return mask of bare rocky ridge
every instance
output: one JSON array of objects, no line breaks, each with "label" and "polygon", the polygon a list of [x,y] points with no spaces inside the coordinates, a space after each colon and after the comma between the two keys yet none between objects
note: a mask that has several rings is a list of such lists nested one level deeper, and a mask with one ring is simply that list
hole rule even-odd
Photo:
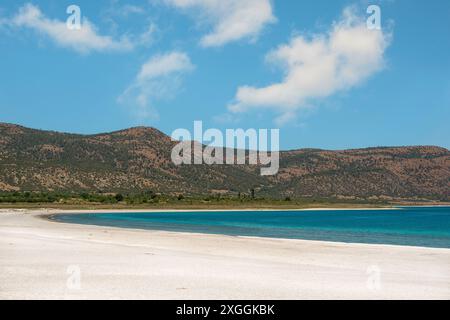
[{"label": "bare rocky ridge", "polygon": [[200,165],[175,166],[170,159],[171,150],[175,143],[168,136],[156,129],[141,127],[94,135],[81,135],[31,129],[16,125],[0,123],[0,191],[47,191],[132,192],[149,191],[178,194],[196,194],[248,192],[252,188],[256,190],[258,195],[277,198],[286,197],[315,197],[352,199],[356,198],[373,199],[419,199],[450,200],[450,153],[447,149],[433,146],[387,147],[334,151],[307,149],[282,152],[280,158],[280,170],[276,176],[262,177],[258,166]]}]

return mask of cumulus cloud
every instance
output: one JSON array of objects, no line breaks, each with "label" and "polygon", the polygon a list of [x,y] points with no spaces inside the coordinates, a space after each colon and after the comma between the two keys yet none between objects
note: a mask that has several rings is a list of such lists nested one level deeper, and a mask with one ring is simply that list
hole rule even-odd
[{"label": "cumulus cloud", "polygon": [[83,19],[82,26],[80,30],[70,30],[67,26],[65,21],[54,20],[46,17],[37,6],[29,3],[21,7],[16,15],[7,21],[9,26],[19,28],[29,28],[34,30],[41,34],[46,36],[62,47],[68,48],[84,54],[94,51],[127,51],[133,48],[132,42],[126,37],[116,40],[109,36],[105,36],[98,34],[97,28],[87,19]]},{"label": "cumulus cloud", "polygon": [[281,124],[293,118],[300,109],[309,107],[313,102],[330,96],[340,91],[349,89],[359,84],[384,67],[384,53],[390,42],[390,32],[386,33],[381,30],[371,30],[367,28],[365,20],[355,14],[353,9],[346,8],[341,19],[333,24],[329,32],[312,36],[307,38],[303,36],[293,36],[289,43],[280,46],[266,56],[267,62],[280,67],[284,73],[283,81],[263,87],[243,86],[238,88],[234,103],[227,108],[235,114],[253,109],[272,109],[280,114],[276,121]]},{"label": "cumulus cloud", "polygon": [[195,14],[197,21],[205,21],[212,26],[213,30],[209,33],[202,37],[200,42],[203,47],[214,47],[221,46],[227,43],[247,38],[252,40],[256,39],[265,26],[276,21],[273,12],[271,0],[175,0],[164,0],[167,4],[183,10],[192,10]]},{"label": "cumulus cloud", "polygon": [[155,101],[173,98],[178,92],[182,82],[182,76],[195,68],[187,54],[183,52],[174,51],[169,53],[154,56],[147,60],[141,67],[134,81],[123,93],[118,99],[119,103],[127,105],[138,120],[157,119],[158,115],[154,105]]}]

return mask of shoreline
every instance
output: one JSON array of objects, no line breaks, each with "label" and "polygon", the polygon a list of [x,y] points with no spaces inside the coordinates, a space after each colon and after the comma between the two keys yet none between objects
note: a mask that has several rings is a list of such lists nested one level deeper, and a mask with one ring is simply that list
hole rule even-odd
[{"label": "shoreline", "polygon": [[[32,211],[42,211],[46,214],[52,215],[61,214],[74,214],[93,213],[91,214],[100,213],[148,213],[157,212],[161,213],[180,212],[222,212],[226,211],[235,212],[260,211],[281,211],[279,212],[287,211],[291,212],[296,211],[324,211],[331,210],[335,211],[366,210],[400,210],[404,207],[413,207],[411,206],[404,206],[400,207],[394,206],[392,207],[348,207],[350,208],[335,207],[300,208],[296,209],[289,208],[285,209],[261,208],[233,208],[229,209],[225,208],[221,209],[209,209],[205,208],[197,209],[180,209],[176,208],[172,209],[166,208],[156,209],[158,208],[140,209],[135,209],[131,208],[127,209],[78,209],[66,209],[44,208],[34,209],[0,208],[0,215],[2,212],[15,211],[19,212]],[[447,206],[439,206],[443,208]]]},{"label": "shoreline", "polygon": [[395,202],[382,204],[368,203],[296,203],[292,204],[288,203],[271,204],[263,203],[243,203],[239,204],[203,203],[163,203],[151,205],[106,204],[96,203],[65,203],[61,204],[49,203],[19,203],[0,203],[0,212],[3,210],[62,210],[67,211],[90,210],[121,210],[144,211],[199,211],[203,210],[210,211],[236,211],[259,210],[350,210],[393,209],[405,207],[450,207],[450,202],[433,202],[429,203],[405,202]]},{"label": "shoreline", "polygon": [[[306,240],[232,236],[120,228],[73,224],[50,221],[46,217],[62,210],[10,210],[6,212],[0,210],[0,298],[49,299],[69,298],[74,299],[252,299],[450,299],[450,249],[390,245],[360,244]],[[66,286],[68,275],[67,268],[74,265],[80,267],[83,281],[80,290],[72,290]],[[381,288],[374,291],[366,286],[370,271],[374,266],[380,270]]]},{"label": "shoreline", "polygon": [[350,242],[327,240],[323,240],[300,238],[295,238],[267,236],[244,235],[206,232],[186,231],[181,231],[166,229],[158,229],[118,226],[110,226],[98,224],[81,223],[61,221],[54,218],[56,216],[70,214],[68,215],[87,214],[98,214],[109,213],[118,214],[122,213],[127,214],[152,213],[172,213],[195,212],[219,212],[230,211],[235,212],[258,211],[264,212],[267,211],[291,212],[306,211],[325,211],[329,210],[338,211],[342,211],[377,210],[402,210],[402,208],[391,207],[393,208],[354,208],[350,209],[336,208],[322,208],[300,209],[279,210],[263,209],[231,210],[177,210],[138,210],[134,211],[124,210],[70,210],[62,212],[58,210],[54,213],[40,213],[35,217],[40,218],[56,223],[95,226],[118,229],[160,232],[164,232],[178,234],[190,234],[198,236],[207,235],[213,235],[229,237],[263,239],[286,240],[293,240],[317,242],[324,244],[330,244],[371,245],[403,247],[423,248],[442,249],[446,249],[450,250],[450,248],[440,247],[383,243],[357,242]]},{"label": "shoreline", "polygon": [[[364,246],[395,247],[399,247],[423,249],[449,250],[450,253],[450,248],[432,247],[405,245],[371,243],[346,242],[336,241],[316,240],[293,238],[262,237],[258,236],[233,235],[213,233],[205,233],[195,232],[177,231],[152,229],[120,227],[118,226],[107,226],[92,224],[84,224],[61,221],[52,219],[53,216],[64,214],[81,214],[114,213],[140,213],[163,212],[167,213],[176,212],[194,212],[198,210],[166,210],[162,211],[158,210],[150,211],[129,211],[123,210],[111,211],[95,210],[73,211],[61,212],[57,210],[59,212],[51,213],[45,211],[41,212],[25,213],[31,215],[35,218],[44,220],[52,223],[63,224],[69,226],[73,225],[78,226],[96,227],[100,228],[129,231],[134,231],[160,233],[164,233],[176,236],[177,235],[202,237],[203,236],[209,236],[226,237],[248,239],[271,240],[308,242],[317,243],[325,245],[330,245],[334,244],[341,245]],[[322,209],[318,208],[319,209],[279,210],[280,211],[305,211],[340,210],[336,209],[326,208]],[[224,210],[203,210],[202,211],[220,212]],[[355,210],[379,210],[376,208],[370,209],[352,209]],[[247,210],[226,210],[229,211],[253,211],[249,209]],[[397,210],[394,208],[387,208],[384,210]],[[271,211],[269,210],[258,210],[261,211]]]}]

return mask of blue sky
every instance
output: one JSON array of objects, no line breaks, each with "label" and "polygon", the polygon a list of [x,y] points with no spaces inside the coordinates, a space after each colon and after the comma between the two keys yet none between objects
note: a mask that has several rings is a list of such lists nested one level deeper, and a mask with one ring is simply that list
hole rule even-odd
[{"label": "blue sky", "polygon": [[[450,0],[418,1],[403,0],[381,1],[282,1],[258,0],[238,1],[173,0],[31,1],[3,0],[0,5],[0,120],[36,128],[81,133],[106,132],[138,125],[153,126],[168,134],[178,128],[192,129],[194,120],[203,120],[205,128],[280,128],[281,149],[310,147],[332,149],[401,145],[437,145],[450,148]],[[83,34],[65,28],[67,6],[73,4],[81,8]],[[371,4],[377,4],[381,10],[381,30],[365,30],[366,8]]]}]

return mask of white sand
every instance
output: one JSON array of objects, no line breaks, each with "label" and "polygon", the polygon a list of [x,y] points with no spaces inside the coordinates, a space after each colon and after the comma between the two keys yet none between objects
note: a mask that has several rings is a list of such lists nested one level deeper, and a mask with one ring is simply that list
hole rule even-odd
[{"label": "white sand", "polygon": [[[191,299],[432,299],[450,299],[450,249],[440,249],[396,246],[334,243],[313,241],[235,237],[136,230],[57,223],[38,218],[39,213],[4,211],[0,215],[0,299],[7,299]],[[79,269],[81,277],[79,289],[76,274]]]}]

